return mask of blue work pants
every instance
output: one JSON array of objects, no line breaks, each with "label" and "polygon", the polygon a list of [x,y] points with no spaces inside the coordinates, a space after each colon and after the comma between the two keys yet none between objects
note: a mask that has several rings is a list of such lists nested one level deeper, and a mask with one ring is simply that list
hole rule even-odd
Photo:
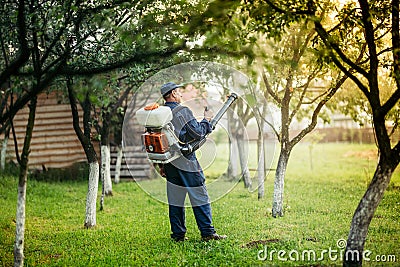
[{"label": "blue work pants", "polygon": [[163,166],[167,177],[167,194],[169,206],[169,216],[172,234],[171,235],[172,238],[180,238],[184,236],[186,232],[185,215],[185,201],[186,195],[189,195],[189,199],[191,204],[198,227],[203,237],[211,235],[215,233],[215,229],[212,225],[212,217],[210,201],[205,184],[205,178],[201,168],[196,172],[190,172],[179,169],[170,163]]}]

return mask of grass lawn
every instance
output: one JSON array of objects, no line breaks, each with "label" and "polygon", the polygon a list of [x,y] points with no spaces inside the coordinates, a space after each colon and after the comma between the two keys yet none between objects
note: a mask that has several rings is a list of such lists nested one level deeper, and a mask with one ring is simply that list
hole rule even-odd
[{"label": "grass lawn", "polygon": [[[242,184],[230,185],[233,189],[212,203],[214,224],[219,233],[228,235],[228,240],[202,242],[191,209],[187,211],[188,240],[182,243],[174,243],[169,237],[168,206],[142,190],[141,186],[153,181],[148,181],[140,185],[132,182],[126,182],[113,186],[114,196],[105,199],[105,210],[97,212],[97,227],[87,230],[83,228],[87,187],[87,182],[70,182],[54,183],[29,180],[27,194],[25,246],[25,266],[230,266],[289,265],[293,266],[316,265],[324,266],[341,265],[340,256],[343,251],[338,244],[338,240],[347,238],[352,215],[372,176],[376,165],[373,145],[336,144],[317,144],[313,150],[313,171],[310,167],[309,147],[301,143],[293,152],[285,182],[285,217],[273,219],[271,212],[273,185],[273,172],[266,179],[266,196],[262,201],[257,200],[257,192],[250,193]],[[398,242],[400,229],[400,171],[397,170],[371,224],[365,248],[371,251],[369,262],[365,262],[365,266],[389,265],[375,260],[380,259],[390,261],[392,266],[400,265],[400,247]],[[15,224],[17,177],[0,173],[0,266],[12,266]]]}]

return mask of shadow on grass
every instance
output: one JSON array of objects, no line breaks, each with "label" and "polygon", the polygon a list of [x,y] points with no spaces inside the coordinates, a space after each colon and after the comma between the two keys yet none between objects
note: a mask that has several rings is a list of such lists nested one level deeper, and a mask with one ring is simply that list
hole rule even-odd
[{"label": "shadow on grass", "polygon": [[52,168],[32,171],[30,174],[30,178],[38,181],[53,182],[79,181],[87,181],[89,174],[89,170],[87,162],[77,162],[70,166],[65,168]]},{"label": "shadow on grass", "polygon": [[[30,170],[28,175],[28,179],[39,181],[48,182],[64,182],[73,181],[77,182],[82,181],[87,181],[89,172],[88,165],[86,162],[77,162],[70,166],[63,168],[47,168],[43,166],[42,169],[38,169]],[[18,177],[19,173],[19,165],[13,162],[8,162],[5,169],[3,173],[7,175]]]}]

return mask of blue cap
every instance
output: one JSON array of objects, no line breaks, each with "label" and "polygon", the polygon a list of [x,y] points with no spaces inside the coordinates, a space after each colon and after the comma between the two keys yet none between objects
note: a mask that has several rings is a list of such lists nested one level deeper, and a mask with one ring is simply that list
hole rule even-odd
[{"label": "blue cap", "polygon": [[181,85],[178,85],[173,82],[168,82],[161,86],[160,92],[162,96],[163,96],[169,93],[173,90],[177,88],[181,87]]}]

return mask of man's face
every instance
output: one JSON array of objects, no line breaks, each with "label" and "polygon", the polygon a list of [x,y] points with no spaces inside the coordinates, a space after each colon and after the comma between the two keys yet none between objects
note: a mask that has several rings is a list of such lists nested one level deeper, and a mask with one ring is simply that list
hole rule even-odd
[{"label": "man's face", "polygon": [[174,95],[175,100],[177,103],[181,103],[182,99],[182,95],[181,91],[182,89],[180,88],[178,88],[174,90],[173,93],[173,97]]}]

